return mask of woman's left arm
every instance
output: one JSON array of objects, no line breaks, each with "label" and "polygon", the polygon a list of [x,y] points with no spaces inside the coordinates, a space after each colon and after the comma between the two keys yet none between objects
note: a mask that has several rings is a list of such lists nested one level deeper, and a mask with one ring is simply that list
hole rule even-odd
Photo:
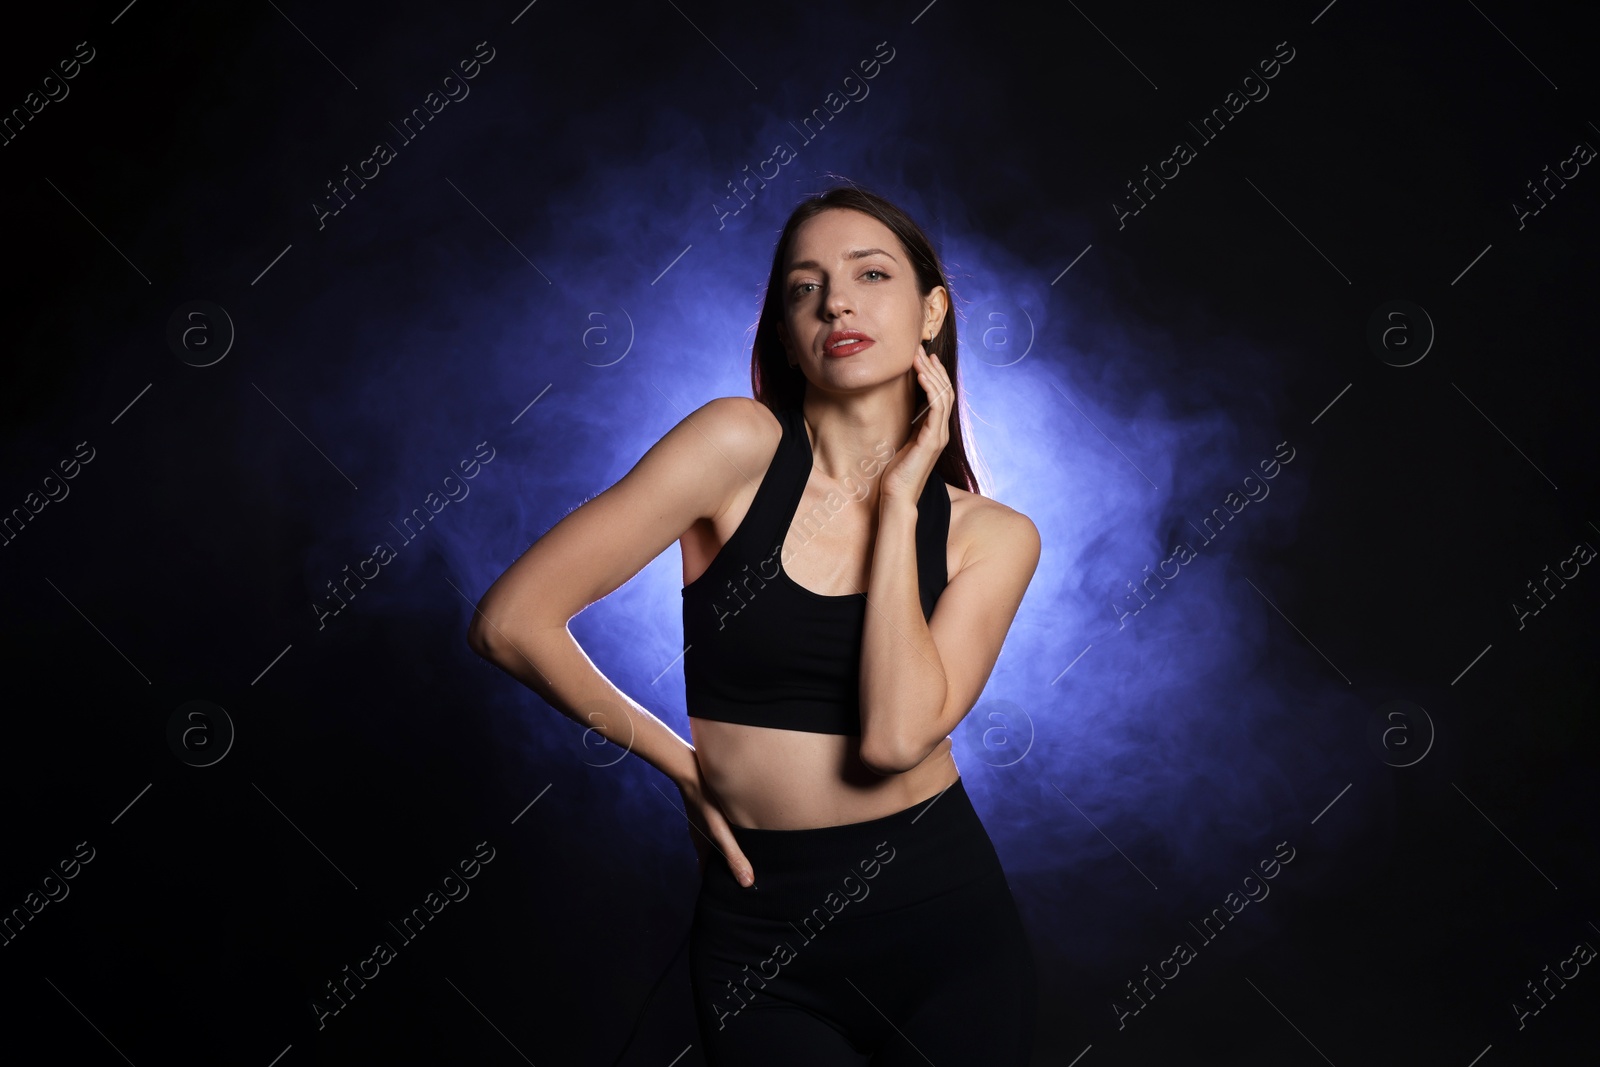
[{"label": "woman's left arm", "polygon": [[1040,557],[1040,537],[1031,520],[1008,507],[984,501],[971,521],[969,548],[958,573],[941,593],[931,619],[923,619],[916,553],[917,502],[946,444],[954,390],[939,360],[919,351],[912,371],[930,402],[925,422],[884,470],[862,645],[859,698],[862,728],[861,761],[879,774],[900,773],[919,765],[956,726],[981,694]]},{"label": "woman's left arm", "polygon": [[957,726],[981,695],[1040,558],[1040,539],[1035,525],[1023,514],[993,504],[975,516],[968,558],[940,595],[931,619],[925,620],[920,600],[915,548],[916,506],[886,500],[880,509],[862,645],[860,696],[862,731],[860,758],[878,774],[900,773],[918,766]]}]

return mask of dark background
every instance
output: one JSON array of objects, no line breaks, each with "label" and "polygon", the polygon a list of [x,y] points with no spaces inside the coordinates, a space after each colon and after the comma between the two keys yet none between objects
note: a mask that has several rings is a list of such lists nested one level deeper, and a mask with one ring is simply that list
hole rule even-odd
[{"label": "dark background", "polygon": [[[50,6],[5,36],[0,107],[15,108],[85,39],[95,56],[0,152],[7,216],[4,513],[22,506],[84,441],[95,457],[3,546],[8,655],[0,909],[10,915],[82,841],[94,858],[0,948],[9,1058],[87,1063],[611,1063],[642,1017],[625,1064],[701,1063],[681,945],[695,893],[694,858],[671,785],[642,761],[615,756],[465,648],[472,602],[538,534],[617,478],[684,414],[715,396],[748,393],[748,340],[776,232],[796,200],[845,176],[902,203],[929,229],[966,301],[962,364],[999,498],[1035,518],[1046,553],[963,747],[963,770],[1033,934],[1042,987],[1037,1063],[1593,1063],[1598,979],[1584,968],[1518,1028],[1527,983],[1600,936],[1595,864],[1594,579],[1586,567],[1518,627],[1528,582],[1600,537],[1592,471],[1595,179],[1587,165],[1519,228],[1513,204],[1542,170],[1599,141],[1589,37],[1565,4],[1449,4],[1013,5],[590,5]],[[683,730],[676,551],[571,624],[606,675]],[[1296,449],[1273,491],[1125,627],[1108,603],[1285,439]],[[312,204],[481,40],[495,55],[456,102],[320,230]],[[1120,1030],[1115,1002],[1282,840],[1296,851],[1272,888]],[[482,841],[495,851],[469,888],[319,1030],[311,1003]],[[714,203],[882,40],[895,57],[755,201],[719,229]],[[1284,40],[1295,57],[1193,162],[1120,228],[1111,203]],[[495,458],[361,596],[319,628],[317,599],[485,440]],[[1020,363],[981,327],[996,306],[1035,331]],[[168,735],[178,707],[196,699],[226,710],[185,740]],[[1375,312],[1401,299],[1406,344],[1369,344]],[[169,342],[169,323],[191,301],[211,302],[201,334]],[[633,358],[612,361],[619,334],[627,308]]]}]

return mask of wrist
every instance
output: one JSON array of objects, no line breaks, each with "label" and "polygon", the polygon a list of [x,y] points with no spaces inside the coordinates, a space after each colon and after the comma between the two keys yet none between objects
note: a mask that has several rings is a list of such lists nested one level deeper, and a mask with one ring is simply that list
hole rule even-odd
[{"label": "wrist", "polygon": [[879,498],[878,511],[880,522],[899,523],[910,523],[914,528],[918,515],[917,505],[915,500],[885,494]]},{"label": "wrist", "polygon": [[703,792],[703,780],[694,749],[687,749],[687,760],[663,771],[682,793]]}]

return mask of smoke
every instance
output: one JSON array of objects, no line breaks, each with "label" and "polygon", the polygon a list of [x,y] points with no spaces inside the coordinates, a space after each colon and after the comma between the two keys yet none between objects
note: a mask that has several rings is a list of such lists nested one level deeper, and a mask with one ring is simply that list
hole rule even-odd
[{"label": "smoke", "polygon": [[[983,492],[1031,517],[1043,537],[1043,558],[980,702],[956,735],[958,762],[1040,941],[1090,957],[1169,948],[1187,916],[1205,912],[1282,839],[1299,847],[1308,821],[1353,775],[1378,773],[1336,764],[1355,699],[1348,684],[1314,647],[1316,622],[1279,613],[1293,591],[1269,555],[1295,538],[1317,462],[1302,415],[1286,422],[1280,372],[1286,357],[1221,331],[1198,309],[1181,337],[1140,322],[1137,275],[1108,248],[1062,249],[995,234],[940,184],[944,156],[898,132],[910,128],[916,103],[910,42],[808,142],[793,129],[885,35],[863,35],[859,51],[763,92],[719,100],[715,132],[665,90],[647,113],[633,98],[594,98],[550,121],[555,144],[566,130],[604,131],[604,141],[582,168],[543,159],[536,144],[496,138],[495,119],[530,76],[502,58],[474,85],[480,102],[440,119],[383,177],[389,188],[350,205],[339,220],[347,286],[303,301],[307,326],[364,310],[340,339],[349,357],[322,369],[305,421],[323,429],[360,492],[329,495],[303,570],[308,601],[387,539],[397,555],[351,602],[350,612],[446,617],[464,634],[476,599],[523,550],[563,516],[617,481],[672,425],[714,396],[749,395],[749,347],[776,235],[799,197],[848,178],[898,201],[932,234],[952,280],[961,338],[961,384]],[[581,729],[498,675],[473,676],[464,644],[455,652],[474,700],[496,705],[503,777],[545,777],[589,797],[640,848],[684,832],[658,791],[668,785],[585,742]],[[629,582],[576,617],[570,628],[601,671],[685,737],[679,556],[671,547]],[[496,458],[409,543],[395,530],[485,441]],[[779,175],[733,203],[729,184],[759,170],[780,142],[794,149]],[[521,192],[518,175],[554,166],[566,179],[534,202]],[[1062,211],[1057,233],[1092,228]]]}]

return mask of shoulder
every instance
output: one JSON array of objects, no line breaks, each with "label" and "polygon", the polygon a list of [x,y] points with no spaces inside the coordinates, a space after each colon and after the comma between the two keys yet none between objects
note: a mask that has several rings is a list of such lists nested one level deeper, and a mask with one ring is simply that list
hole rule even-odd
[{"label": "shoulder", "polygon": [[708,401],[685,418],[674,432],[691,436],[704,461],[703,475],[715,480],[718,472],[725,476],[726,485],[720,485],[717,493],[724,508],[730,503],[740,486],[757,484],[775,455],[784,429],[777,415],[759,401],[751,397],[727,396]]},{"label": "shoulder", "polygon": [[951,503],[950,539],[958,549],[961,562],[957,572],[983,559],[999,556],[1032,574],[1041,555],[1041,539],[1036,526],[1028,516],[996,500],[952,486],[947,486]]},{"label": "shoulder", "polygon": [[782,425],[777,416],[761,402],[751,397],[729,396],[715,398],[701,406],[686,419],[714,446],[738,466],[747,469],[753,463],[758,467],[770,458],[782,433]]}]

